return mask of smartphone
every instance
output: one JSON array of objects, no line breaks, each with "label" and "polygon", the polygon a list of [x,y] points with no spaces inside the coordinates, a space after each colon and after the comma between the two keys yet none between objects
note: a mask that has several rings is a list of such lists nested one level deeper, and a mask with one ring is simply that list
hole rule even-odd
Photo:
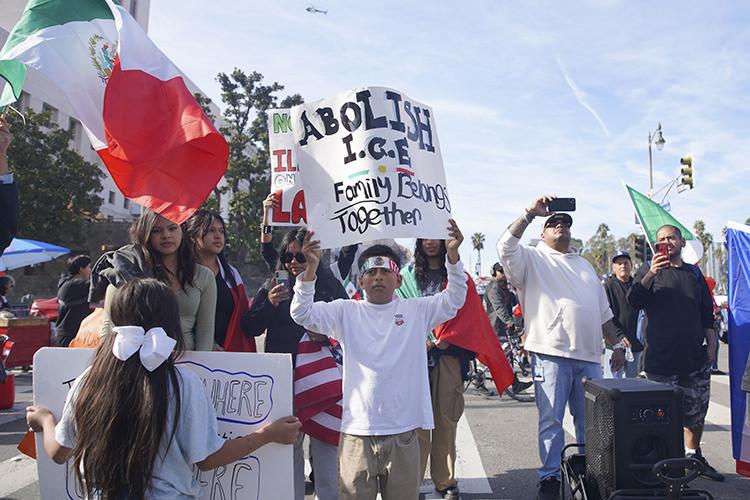
[{"label": "smartphone", "polygon": [[276,285],[280,285],[280,284],[284,285],[287,290],[289,289],[289,275],[288,271],[282,270],[278,270],[275,274]]},{"label": "smartphone", "polygon": [[551,212],[571,212],[576,210],[576,198],[556,198],[547,203],[547,209]]},{"label": "smartphone", "polygon": [[656,252],[663,255],[667,257],[669,256],[669,250],[668,243],[660,242],[662,243],[657,243],[654,245]]}]

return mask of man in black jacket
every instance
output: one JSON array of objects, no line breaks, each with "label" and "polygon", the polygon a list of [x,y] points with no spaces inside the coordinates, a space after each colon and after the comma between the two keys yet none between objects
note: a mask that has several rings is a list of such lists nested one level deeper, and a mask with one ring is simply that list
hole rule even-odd
[{"label": "man in black jacket", "polygon": [[616,372],[612,371],[609,362],[613,352],[611,346],[607,346],[602,364],[605,378],[633,378],[638,375],[640,358],[644,346],[637,337],[637,333],[639,309],[632,307],[627,301],[626,295],[633,282],[632,273],[632,263],[630,255],[624,251],[617,251],[612,258],[612,270],[613,276],[607,279],[604,284],[606,295],[613,313],[613,321],[625,334],[631,344],[631,350],[633,358],[632,362],[626,359],[624,367]]},{"label": "man in black jacket", "polygon": [[679,228],[671,225],[664,225],[656,233],[657,242],[666,246],[665,252],[656,252],[649,269],[646,265],[639,269],[627,294],[627,300],[634,308],[643,308],[648,322],[646,332],[647,346],[644,365],[647,379],[682,387],[683,391],[684,434],[686,457],[694,458],[702,462],[704,469],[701,475],[715,481],[724,481],[724,476],[709,464],[701,454],[700,443],[710,399],[710,369],[715,353],[716,333],[713,329],[713,301],[705,279],[696,266],[683,262],[681,252],[686,243]]},{"label": "man in black jacket", "polygon": [[16,235],[19,218],[18,195],[17,188],[14,182],[13,176],[9,171],[7,152],[9,146],[12,139],[12,135],[6,122],[0,117],[0,256]]},{"label": "man in black jacket", "polygon": [[78,255],[68,259],[68,271],[62,275],[58,283],[58,319],[56,325],[56,330],[59,346],[66,348],[76,335],[84,318],[91,312],[88,300],[89,288],[92,271],[90,257],[83,255]]}]

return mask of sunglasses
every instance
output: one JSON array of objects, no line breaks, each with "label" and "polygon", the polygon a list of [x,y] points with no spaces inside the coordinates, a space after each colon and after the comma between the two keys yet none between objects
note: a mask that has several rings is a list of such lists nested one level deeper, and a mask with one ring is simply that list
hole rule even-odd
[{"label": "sunglasses", "polygon": [[281,257],[281,261],[284,265],[292,262],[292,260],[296,260],[299,263],[305,263],[306,259],[302,253],[298,252],[299,253],[284,253]]},{"label": "sunglasses", "polygon": [[545,229],[548,228],[553,228],[559,225],[564,227],[567,228],[571,228],[572,224],[565,222],[554,222],[544,225]]}]

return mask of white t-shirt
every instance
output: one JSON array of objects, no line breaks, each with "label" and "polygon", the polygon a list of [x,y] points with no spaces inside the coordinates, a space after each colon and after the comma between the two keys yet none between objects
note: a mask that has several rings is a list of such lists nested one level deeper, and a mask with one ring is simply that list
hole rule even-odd
[{"label": "white t-shirt", "polygon": [[525,349],[532,352],[598,363],[601,359],[603,344],[602,325],[613,317],[603,286],[592,266],[582,257],[575,253],[561,253],[548,246],[541,240],[536,247],[521,246],[518,239],[506,230],[497,243],[498,253],[508,279],[517,289],[524,315],[527,334]]},{"label": "white t-shirt", "polygon": [[429,387],[425,341],[425,332],[454,317],[465,301],[467,286],[462,264],[452,265],[447,262],[448,284],[445,290],[434,296],[410,299],[394,298],[392,302],[382,305],[361,301],[339,299],[329,303],[313,302],[315,281],[297,280],[290,310],[293,319],[308,330],[326,332],[341,343],[344,358],[343,369],[343,414],[341,432],[354,435],[392,435],[418,428],[433,429],[434,425]]},{"label": "white t-shirt", "polygon": [[[177,367],[181,401],[180,413],[174,437],[165,452],[169,435],[174,427],[174,408],[169,405],[166,432],[155,460],[151,482],[146,493],[146,499],[193,499],[200,497],[200,485],[194,475],[194,465],[220,449],[225,441],[218,435],[217,420],[214,408],[207,396],[200,378],[188,369]],[[76,431],[73,412],[73,404],[79,392],[81,382],[87,374],[88,370],[77,378],[70,391],[64,407],[62,417],[55,430],[55,439],[62,446],[72,448],[75,444]],[[175,400],[170,396],[170,402]]]}]

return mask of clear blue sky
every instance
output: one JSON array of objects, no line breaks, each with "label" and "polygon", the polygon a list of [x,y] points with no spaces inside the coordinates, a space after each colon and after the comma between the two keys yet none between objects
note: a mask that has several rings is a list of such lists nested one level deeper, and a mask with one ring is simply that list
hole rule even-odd
[{"label": "clear blue sky", "polygon": [[[433,107],[455,215],[466,235],[480,231],[486,235],[483,269],[486,273],[495,258],[494,243],[504,229],[536,195],[550,193],[578,198],[572,235],[586,240],[601,222],[606,222],[617,237],[637,231],[621,180],[645,192],[648,188],[648,134],[661,122],[666,143],[663,151],[654,150],[654,184],[657,189],[679,174],[679,157],[692,152],[696,173],[696,189],[670,197],[673,214],[689,228],[700,217],[716,238],[728,219],[744,222],[750,215],[747,191],[750,179],[750,4],[744,2],[642,1],[495,1],[431,2],[389,1],[374,2],[316,1],[311,3],[328,14],[309,14],[306,1],[153,0],[151,4],[150,34],[160,48],[220,105],[216,73],[236,68],[259,72],[310,102],[361,85],[387,85]],[[527,230],[527,236],[536,238],[541,230],[539,222]],[[469,261],[469,243],[463,259]]]}]

